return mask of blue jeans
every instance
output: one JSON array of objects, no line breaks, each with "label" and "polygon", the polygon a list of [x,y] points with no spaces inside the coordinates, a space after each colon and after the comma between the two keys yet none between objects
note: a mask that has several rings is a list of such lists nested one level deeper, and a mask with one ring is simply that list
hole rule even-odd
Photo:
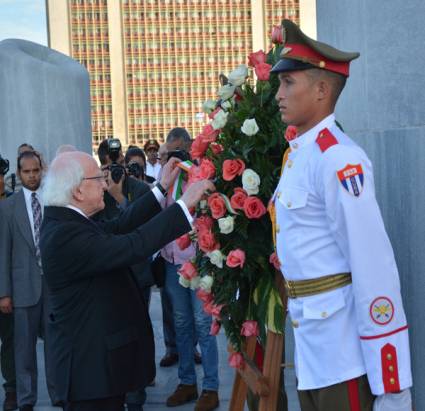
[{"label": "blue jeans", "polygon": [[[181,384],[196,384],[196,376],[194,358],[194,349],[193,342],[198,336],[198,342],[201,350],[204,375],[202,389],[217,391],[219,386],[218,373],[218,351],[216,337],[209,334],[210,330],[212,318],[203,311],[202,303],[196,296],[195,292],[189,288],[182,287],[178,282],[179,276],[177,272],[180,266],[166,262],[166,270],[165,287],[166,291],[171,298],[173,307],[176,338],[176,343],[179,356],[179,363],[178,374]],[[194,328],[196,333],[194,337]]]}]

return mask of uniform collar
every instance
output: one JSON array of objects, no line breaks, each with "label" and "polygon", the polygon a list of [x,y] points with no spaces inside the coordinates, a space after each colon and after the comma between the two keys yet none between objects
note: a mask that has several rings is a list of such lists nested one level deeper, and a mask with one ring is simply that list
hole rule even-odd
[{"label": "uniform collar", "polygon": [[297,150],[305,146],[306,146],[315,141],[320,131],[326,128],[329,128],[335,124],[335,116],[333,113],[328,116],[322,120],[315,126],[293,140],[289,142],[292,151]]}]

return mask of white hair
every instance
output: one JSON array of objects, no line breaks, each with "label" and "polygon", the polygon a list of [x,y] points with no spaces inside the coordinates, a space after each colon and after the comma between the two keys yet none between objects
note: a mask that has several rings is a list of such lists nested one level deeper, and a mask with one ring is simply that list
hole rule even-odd
[{"label": "white hair", "polygon": [[70,204],[72,197],[72,190],[81,184],[84,176],[84,170],[80,162],[64,153],[54,159],[43,181],[42,188],[42,197],[44,206],[58,206],[63,207]]}]

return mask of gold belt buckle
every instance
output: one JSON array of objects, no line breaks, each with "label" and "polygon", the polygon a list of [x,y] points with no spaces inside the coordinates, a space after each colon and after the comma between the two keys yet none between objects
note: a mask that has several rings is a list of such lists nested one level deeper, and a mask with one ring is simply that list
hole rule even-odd
[{"label": "gold belt buckle", "polygon": [[296,298],[297,297],[293,282],[285,279],[285,284],[288,295],[288,297],[292,298]]}]

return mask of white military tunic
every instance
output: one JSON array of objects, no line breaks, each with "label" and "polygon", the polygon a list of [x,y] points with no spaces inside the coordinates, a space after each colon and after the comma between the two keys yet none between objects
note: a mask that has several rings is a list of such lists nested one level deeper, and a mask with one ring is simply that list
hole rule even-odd
[{"label": "white military tunic", "polygon": [[[392,248],[386,233],[375,195],[372,165],[363,150],[359,147],[336,126],[334,115],[330,115],[312,129],[290,142],[291,150],[281,178],[273,198],[276,208],[277,252],[282,272],[287,280],[305,280],[346,272],[352,272],[352,284],[341,288],[312,296],[289,299],[288,307],[294,329],[296,348],[295,359],[299,390],[321,388],[352,379],[367,373],[372,392],[376,395],[402,390],[412,385],[407,325],[401,299],[399,278]],[[324,144],[319,144],[318,137],[323,139]]]}]

